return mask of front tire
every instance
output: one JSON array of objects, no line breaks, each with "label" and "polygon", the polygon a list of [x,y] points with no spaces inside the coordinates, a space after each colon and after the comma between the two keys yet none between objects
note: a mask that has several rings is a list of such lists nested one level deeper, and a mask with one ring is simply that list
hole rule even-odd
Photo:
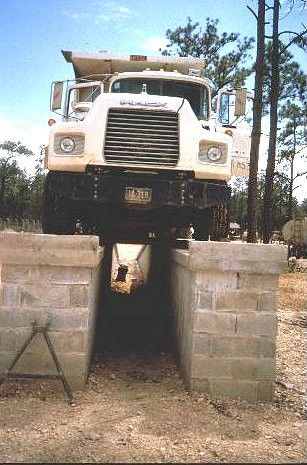
[{"label": "front tire", "polygon": [[194,239],[198,241],[206,241],[209,239],[209,235],[212,218],[212,214],[211,209],[207,209],[206,211],[201,211],[197,216],[193,224],[194,231],[193,236]]},{"label": "front tire", "polygon": [[43,204],[42,227],[43,234],[74,234],[75,230],[76,220],[72,203],[62,195],[52,192],[48,186],[48,182],[46,182],[43,195]]},{"label": "front tire", "polygon": [[229,206],[226,204],[220,204],[212,206],[212,223],[211,236],[211,240],[215,241],[219,241],[228,240],[229,232]]},{"label": "front tire", "polygon": [[229,209],[227,204],[219,204],[199,213],[194,222],[194,232],[193,236],[195,240],[203,241],[207,241],[209,238],[213,241],[219,241],[228,240],[229,230]]}]

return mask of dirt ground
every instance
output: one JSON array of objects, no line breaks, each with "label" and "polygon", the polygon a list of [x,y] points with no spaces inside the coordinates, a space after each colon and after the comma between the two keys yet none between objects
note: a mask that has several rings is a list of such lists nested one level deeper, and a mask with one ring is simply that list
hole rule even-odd
[{"label": "dirt ground", "polygon": [[59,382],[25,381],[21,383],[6,381],[0,389],[0,462],[119,462],[226,462],[291,463],[306,462],[305,440],[307,411],[304,405],[306,390],[306,306],[307,272],[292,272],[280,276],[278,345],[276,394],[273,404],[252,404],[231,400],[220,400],[198,393],[190,393],[184,390],[172,352],[159,348],[137,347],[133,350],[123,352],[114,350],[104,351],[101,356],[97,356],[85,391],[76,393],[76,407],[69,406]]}]

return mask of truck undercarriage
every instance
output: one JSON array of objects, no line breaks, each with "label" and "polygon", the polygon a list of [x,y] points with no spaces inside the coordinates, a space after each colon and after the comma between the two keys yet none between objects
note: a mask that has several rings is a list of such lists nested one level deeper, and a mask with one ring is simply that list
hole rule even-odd
[{"label": "truck undercarriage", "polygon": [[99,235],[104,241],[145,241],[150,238],[170,238],[182,228],[194,227],[194,239],[205,240],[210,236],[214,241],[228,236],[228,204],[230,196],[230,189],[225,182],[195,180],[192,173],[169,171],[154,173],[138,171],[119,169],[104,169],[100,167],[93,167],[85,173],[59,172],[48,172],[44,192],[44,204],[43,233],[70,234],[78,233]]}]

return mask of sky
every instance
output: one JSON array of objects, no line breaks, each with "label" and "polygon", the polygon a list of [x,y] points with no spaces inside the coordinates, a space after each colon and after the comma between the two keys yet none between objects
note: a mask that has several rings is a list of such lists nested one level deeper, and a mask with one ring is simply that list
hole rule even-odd
[{"label": "sky", "polygon": [[[6,140],[18,140],[38,154],[40,145],[47,145],[49,127],[47,123],[52,114],[49,110],[50,86],[52,81],[73,78],[72,66],[64,60],[60,50],[69,50],[87,52],[94,52],[105,50],[121,54],[138,54],[159,55],[159,47],[164,48],[167,42],[165,36],[167,30],[186,25],[188,16],[203,25],[207,17],[219,19],[218,32],[238,32],[242,36],[256,36],[256,21],[246,5],[257,10],[257,0],[168,0],[12,0],[0,0],[0,143]],[[301,23],[307,24],[307,10],[297,10],[287,15],[284,7],[280,29],[298,31],[302,29]],[[300,51],[295,51],[295,58],[307,72],[307,57]],[[36,164],[34,160],[23,161],[25,169],[31,171]],[[296,194],[298,198],[307,196],[307,189],[305,185],[305,193],[298,188]],[[260,160],[260,166],[265,167],[265,159],[264,154]],[[253,79],[248,83],[253,85]]]}]

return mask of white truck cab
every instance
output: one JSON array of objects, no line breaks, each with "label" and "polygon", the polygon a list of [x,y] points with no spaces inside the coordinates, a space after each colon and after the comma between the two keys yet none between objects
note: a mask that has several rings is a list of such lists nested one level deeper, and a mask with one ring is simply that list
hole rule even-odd
[{"label": "white truck cab", "polygon": [[116,240],[146,240],[146,237],[159,236],[172,229],[193,225],[195,239],[227,237],[230,190],[227,184],[231,176],[231,156],[234,134],[237,129],[230,119],[230,97],[235,99],[232,104],[235,121],[244,115],[247,97],[246,90],[223,90],[219,93],[216,118],[212,119],[210,82],[203,75],[204,62],[200,59],[176,57],[151,57],[136,55],[125,56],[106,53],[90,53],[62,52],[66,60],[73,65],[75,76],[74,80],[52,83],[51,110],[62,116],[60,121],[51,120],[49,144],[44,166],[49,170],[45,184],[43,229],[45,233],[72,234],[78,220],[84,232],[98,234],[106,240],[116,237]]}]

